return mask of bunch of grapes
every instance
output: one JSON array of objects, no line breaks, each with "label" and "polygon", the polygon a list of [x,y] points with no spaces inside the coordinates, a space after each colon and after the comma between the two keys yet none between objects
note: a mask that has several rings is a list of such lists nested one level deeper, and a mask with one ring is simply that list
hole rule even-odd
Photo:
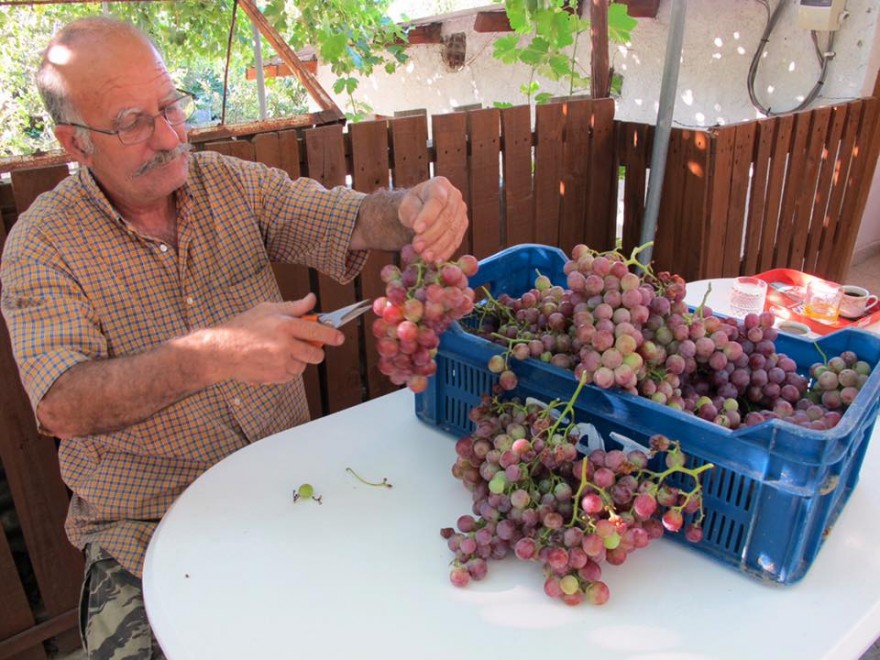
[{"label": "bunch of grapes", "polygon": [[[795,361],[775,349],[778,334],[772,313],[751,314],[742,319],[716,317],[705,304],[690,312],[684,301],[685,285],[683,278],[666,272],[655,274],[636,260],[638,249],[627,259],[617,251],[598,253],[578,244],[564,266],[567,288],[553,285],[547,276],[539,274],[533,288],[516,298],[504,293],[480,306],[472,331],[506,347],[505,354],[491,357],[488,368],[499,375],[500,386],[509,391],[517,387],[517,378],[509,359],[536,358],[574,372],[575,377],[602,388],[617,388],[732,429],[779,418],[808,428],[831,429],[858,390],[851,389],[857,378],[846,373],[840,395],[806,396],[811,379],[798,373]],[[822,392],[839,388],[828,375],[824,377],[825,389],[818,385]],[[862,383],[871,367],[861,361]],[[834,360],[839,367],[830,371],[842,372],[842,358]]]},{"label": "bunch of grapes", "polygon": [[468,278],[477,273],[478,263],[475,257],[466,254],[455,262],[432,264],[424,262],[410,245],[401,251],[401,268],[392,264],[386,265],[381,272],[382,281],[386,283],[385,296],[374,299],[373,310],[377,317],[371,325],[379,358],[378,368],[396,385],[406,385],[415,392],[424,392],[428,383],[427,379],[436,372],[435,358],[440,336],[453,322],[462,318],[472,311],[474,306],[474,292],[468,285]]},{"label": "bunch of grapes", "polygon": [[[602,578],[603,564],[622,565],[629,554],[668,532],[684,531],[686,538],[694,543],[702,540],[702,501],[699,474],[713,465],[690,469],[678,444],[658,434],[650,439],[650,451],[595,450],[585,457],[579,456],[574,426],[560,420],[568,419],[583,381],[560,416],[554,418],[553,410],[513,399],[504,401],[487,396],[469,414],[476,427],[474,433],[458,441],[452,473],[473,493],[473,514],[460,515],[455,528],[440,530],[454,556],[449,579],[456,587],[485,577],[490,559],[501,559],[512,552],[518,559],[537,562],[544,569],[544,593],[573,606],[585,601],[599,605],[608,600],[609,588]],[[678,483],[692,483],[690,491],[669,483],[674,474]],[[648,463],[660,465],[661,472],[651,471]]]}]

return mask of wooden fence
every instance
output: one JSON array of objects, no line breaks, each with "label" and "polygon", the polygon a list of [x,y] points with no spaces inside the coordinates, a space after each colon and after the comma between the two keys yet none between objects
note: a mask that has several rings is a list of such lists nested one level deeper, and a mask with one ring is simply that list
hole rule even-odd
[{"label": "wooden fence", "polygon": [[[471,225],[462,250],[482,258],[510,245],[533,241],[569,249],[581,241],[596,249],[613,248],[618,232],[618,188],[622,185],[622,241],[627,252],[639,243],[653,136],[653,127],[615,120],[612,100],[560,102],[536,107],[533,124],[529,107],[477,110],[431,117],[431,140],[425,115],[300,130],[268,130],[233,140],[205,141],[193,136],[196,146],[280,167],[292,177],[307,175],[327,185],[348,185],[362,191],[411,185],[431,175],[444,175],[461,189],[468,203]],[[687,280],[758,272],[777,267],[797,268],[839,280],[846,274],[878,154],[877,100],[867,99],[792,115],[707,130],[677,129],[672,132],[654,252],[655,267],[680,273]],[[0,376],[4,402],[0,414],[0,455],[26,550],[14,556],[6,535],[0,537],[0,657],[44,658],[42,641],[55,635],[61,647],[75,645],[76,606],[82,562],[61,531],[68,497],[59,476],[52,439],[39,437],[12,358],[5,326],[0,323]],[[367,320],[347,328],[345,346],[328,351],[325,363],[306,372],[307,393],[312,416],[332,413],[392,390],[390,383],[378,371]],[[278,265],[275,272],[284,295],[290,299],[315,290],[323,310],[382,294],[378,271],[394,255],[375,253],[356,282],[343,286],[300,266]],[[36,196],[68,175],[66,164],[12,170],[11,185],[0,186],[0,239]],[[29,590],[21,581],[22,566],[31,567],[37,585]]]}]

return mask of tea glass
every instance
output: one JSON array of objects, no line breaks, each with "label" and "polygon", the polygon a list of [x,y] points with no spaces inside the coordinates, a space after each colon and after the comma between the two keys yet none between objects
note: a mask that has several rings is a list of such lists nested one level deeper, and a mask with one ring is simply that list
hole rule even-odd
[{"label": "tea glass", "polygon": [[804,305],[804,314],[814,320],[824,324],[834,324],[838,319],[841,301],[843,297],[843,288],[838,284],[819,279],[811,279],[806,287]]}]

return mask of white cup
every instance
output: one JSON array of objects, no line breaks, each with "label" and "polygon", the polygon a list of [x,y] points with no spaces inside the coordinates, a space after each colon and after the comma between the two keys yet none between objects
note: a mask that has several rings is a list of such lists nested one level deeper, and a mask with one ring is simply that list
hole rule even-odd
[{"label": "white cup", "polygon": [[874,305],[877,301],[878,297],[872,294],[865,288],[855,285],[843,285],[843,295],[840,305],[840,314],[845,317],[852,319],[860,317],[864,315],[867,309]]}]

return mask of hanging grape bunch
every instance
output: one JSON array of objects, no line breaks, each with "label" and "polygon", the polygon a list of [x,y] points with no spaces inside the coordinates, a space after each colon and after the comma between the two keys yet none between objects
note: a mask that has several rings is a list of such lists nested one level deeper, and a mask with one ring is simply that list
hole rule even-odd
[{"label": "hanging grape bunch", "polygon": [[[685,283],[681,277],[667,272],[656,273],[636,259],[643,246],[627,257],[615,250],[599,253],[578,244],[563,267],[567,287],[554,286],[546,275],[537,272],[534,287],[517,298],[503,292],[480,306],[472,331],[506,348],[505,354],[492,357],[487,368],[498,374],[502,389],[514,390],[518,382],[511,360],[534,358],[574,372],[575,377],[602,388],[617,388],[732,429],[778,418],[812,429],[833,428],[869,374],[871,366],[854,356],[837,356],[811,372],[812,379],[797,372],[796,361],[776,351],[777,331],[772,313],[750,314],[743,319],[716,317],[706,305],[690,311],[684,301]],[[820,370],[842,373],[844,363],[854,367],[833,383],[831,374],[818,381]],[[808,397],[808,390],[821,394]]]},{"label": "hanging grape bunch", "polygon": [[[595,450],[586,457],[579,456],[574,425],[560,421],[569,419],[582,382],[559,417],[552,417],[553,406],[545,408],[514,399],[503,401],[486,396],[469,414],[476,427],[474,433],[458,441],[452,473],[473,493],[473,514],[460,515],[455,528],[440,530],[454,556],[449,578],[455,586],[465,586],[472,580],[481,580],[487,573],[489,559],[501,559],[512,552],[518,559],[540,563],[545,577],[544,592],[573,606],[585,601],[601,606],[609,598],[609,588],[602,578],[603,564],[621,565],[631,553],[667,532],[683,530],[689,542],[702,540],[702,493],[698,476],[713,465],[690,469],[678,444],[661,435],[652,437],[650,451]],[[674,474],[691,490],[671,486],[667,481]],[[659,455],[660,472],[649,470],[649,460]]]},{"label": "hanging grape bunch", "polygon": [[478,263],[475,257],[466,254],[454,262],[431,264],[424,262],[410,245],[401,250],[401,268],[389,263],[381,270],[381,279],[386,284],[385,295],[374,300],[373,309],[378,318],[373,322],[372,329],[379,357],[378,368],[396,385],[406,385],[415,392],[424,392],[428,383],[427,379],[436,372],[435,356],[441,335],[453,322],[462,318],[472,311],[474,306],[474,292],[468,285],[468,278],[477,273]]}]

